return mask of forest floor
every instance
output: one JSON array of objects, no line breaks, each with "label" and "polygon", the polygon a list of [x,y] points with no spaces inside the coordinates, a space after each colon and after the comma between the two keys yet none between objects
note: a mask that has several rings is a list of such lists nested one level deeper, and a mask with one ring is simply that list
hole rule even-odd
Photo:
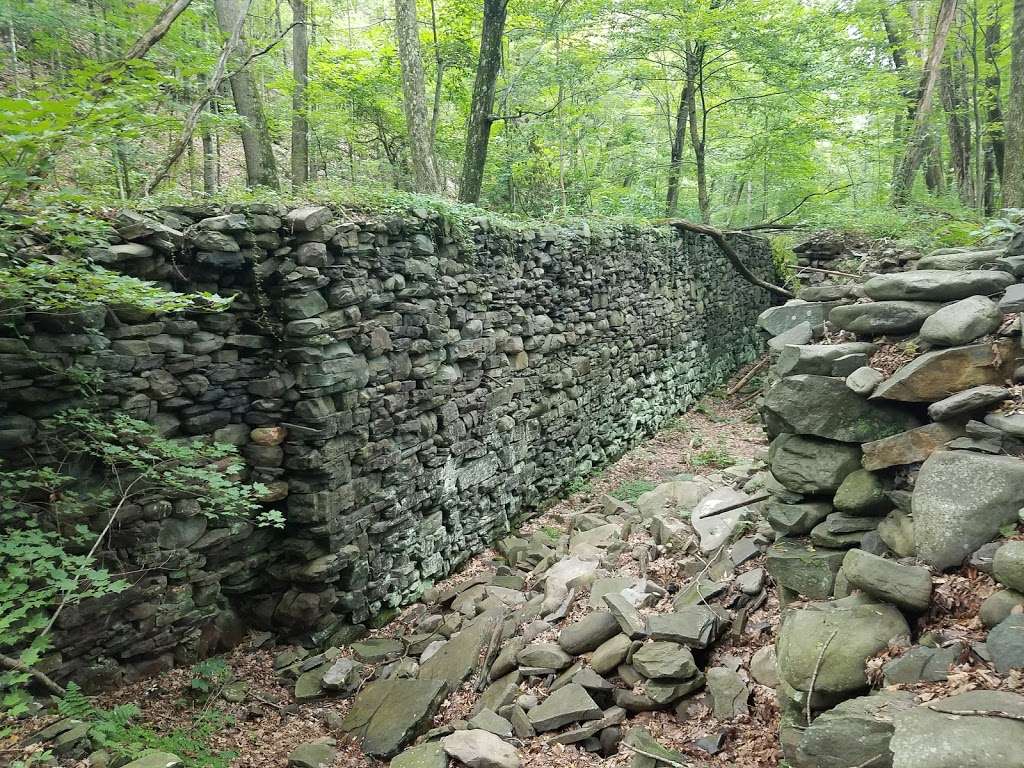
[{"label": "forest floor", "polygon": [[[286,766],[289,753],[301,744],[330,735],[338,740],[338,756],[332,768],[379,768],[386,764],[366,757],[356,744],[344,739],[338,726],[351,705],[351,699],[329,698],[302,704],[293,703],[291,681],[280,678],[274,669],[274,658],[284,647],[255,646],[266,637],[254,636],[223,657],[233,688],[243,687],[247,694],[235,703],[213,695],[204,704],[195,696],[196,669],[182,668],[103,694],[93,703],[104,710],[128,703],[142,710],[136,721],[173,740],[174,734],[196,732],[196,720],[216,711],[218,727],[203,735],[211,754],[234,753],[222,762],[190,762],[186,764],[254,768]],[[524,533],[547,527],[565,530],[572,517],[608,494],[633,497],[683,473],[712,476],[731,464],[766,458],[766,441],[749,393],[729,397],[723,388],[596,475],[573,494],[523,526]],[[723,722],[714,720],[708,699],[699,696],[682,721],[672,710],[639,714],[627,721],[629,726],[642,725],[664,745],[692,756],[704,765],[771,768],[781,761],[777,738],[778,711],[773,690],[750,681],[752,695],[749,713]],[[723,665],[748,669],[751,656],[760,648],[774,642],[780,607],[771,589],[768,600],[749,616],[744,634],[723,636],[709,657],[708,666]],[[550,745],[541,737],[518,743],[523,768],[544,768],[556,764],[575,767],[627,765],[632,755],[623,748],[609,759],[573,746]],[[450,696],[434,719],[435,727],[466,716],[478,697],[465,686]],[[443,591],[494,565],[498,554],[487,549],[438,586]],[[646,575],[665,585],[672,582],[677,565],[672,557],[652,561]],[[371,634],[382,637],[402,634],[415,607],[411,606],[395,621]],[[695,740],[725,733],[723,750],[713,757],[694,745]],[[23,736],[49,724],[52,718],[24,721],[18,729]],[[763,554],[746,563],[741,570],[763,566]],[[75,768],[89,768],[92,764],[85,760],[60,763]],[[626,557],[620,576],[636,567]]]}]

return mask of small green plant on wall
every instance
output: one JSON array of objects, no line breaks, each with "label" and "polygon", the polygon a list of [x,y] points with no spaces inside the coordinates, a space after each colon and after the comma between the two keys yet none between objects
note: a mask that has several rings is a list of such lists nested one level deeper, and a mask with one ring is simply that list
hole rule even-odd
[{"label": "small green plant on wall", "polygon": [[262,508],[257,502],[266,489],[237,480],[243,466],[234,446],[162,438],[151,425],[120,414],[104,419],[80,408],[63,412],[42,423],[41,434],[24,467],[0,467],[0,547],[0,709],[14,715],[24,712],[27,704],[26,683],[33,682],[61,695],[62,688],[36,668],[51,646],[52,633],[62,612],[69,606],[122,591],[129,585],[111,573],[101,559],[102,545],[122,511],[146,496],[192,500],[198,513],[219,520],[251,520],[261,525],[282,526],[281,512]]}]

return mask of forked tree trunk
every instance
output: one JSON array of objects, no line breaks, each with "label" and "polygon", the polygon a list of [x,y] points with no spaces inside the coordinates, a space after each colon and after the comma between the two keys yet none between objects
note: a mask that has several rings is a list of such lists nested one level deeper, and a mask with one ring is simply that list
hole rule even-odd
[{"label": "forked tree trunk", "polygon": [[[247,184],[251,187],[262,186],[277,189],[279,185],[270,134],[263,107],[261,94],[249,70],[241,66],[229,79],[236,111],[243,120],[241,135],[246,167]],[[240,17],[244,17],[241,11],[242,0],[214,0],[218,23],[224,35],[230,35]],[[248,51],[243,36],[235,51],[242,62],[248,57]]]},{"label": "forked tree trunk", "polygon": [[[702,81],[703,60],[706,48],[703,43],[698,43],[687,52],[687,81],[688,87],[687,104],[691,143],[694,154],[698,195],[698,205],[703,223],[708,224],[711,218],[710,211],[710,199],[707,182],[706,165],[707,114],[703,96]],[[701,120],[698,127],[697,114],[697,99],[698,91],[700,96]]]},{"label": "forked tree trunk", "polygon": [[926,61],[919,88],[913,126],[908,136],[906,148],[894,174],[892,185],[892,202],[898,205],[905,204],[909,198],[915,175],[928,148],[929,118],[940,67],[946,44],[956,11],[957,0],[942,0],[931,46]]},{"label": "forked tree trunk", "polygon": [[430,124],[426,101],[423,65],[417,18],[416,0],[395,0],[396,30],[402,78],[403,101],[415,189],[420,192],[437,193],[440,187],[436,171],[437,164],[434,159]]},{"label": "forked tree trunk", "polygon": [[305,0],[290,0],[293,17],[292,35],[293,39],[292,64],[294,86],[292,102],[291,147],[290,163],[293,189],[299,188],[309,180],[309,153],[308,136],[309,132],[307,115],[306,92],[308,80],[308,48],[307,9]]},{"label": "forked tree trunk", "polygon": [[495,98],[496,83],[502,60],[502,42],[507,12],[508,0],[484,0],[484,13],[479,56],[468,123],[460,189],[460,200],[469,203],[479,202],[491,128],[493,120],[492,112]]}]

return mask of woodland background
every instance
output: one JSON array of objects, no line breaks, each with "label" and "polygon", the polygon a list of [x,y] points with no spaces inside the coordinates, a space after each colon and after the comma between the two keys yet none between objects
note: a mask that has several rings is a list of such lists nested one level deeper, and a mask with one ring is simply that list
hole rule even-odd
[{"label": "woodland background", "polygon": [[521,218],[591,215],[650,219],[678,216],[728,227],[797,221],[955,242],[1000,207],[1024,207],[1024,0],[457,0],[174,0],[3,0],[0,9],[4,53],[0,105],[0,199],[9,205],[19,201],[160,199],[312,184],[354,197],[412,190],[460,200]]}]

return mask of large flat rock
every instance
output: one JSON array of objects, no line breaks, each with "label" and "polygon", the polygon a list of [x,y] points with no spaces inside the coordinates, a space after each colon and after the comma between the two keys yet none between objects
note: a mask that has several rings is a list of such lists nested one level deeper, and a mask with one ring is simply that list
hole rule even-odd
[{"label": "large flat rock", "polygon": [[860,443],[878,440],[918,426],[920,422],[914,415],[897,406],[871,401],[852,391],[841,378],[801,374],[784,378],[773,386],[765,397],[762,413],[770,431],[776,434],[784,432],[814,436],[842,442]]},{"label": "large flat rock", "polygon": [[897,715],[894,720],[895,727],[890,746],[893,753],[893,768],[1024,768],[1024,697],[1014,693],[998,691],[973,691],[933,701]]},{"label": "large flat rock", "polygon": [[890,467],[922,462],[950,441],[965,434],[964,430],[960,425],[933,423],[862,445],[863,455],[862,463],[866,470],[875,471]]},{"label": "large flat rock", "polygon": [[447,687],[443,680],[386,679],[376,681],[367,686],[355,699],[351,709],[342,724],[342,730],[359,740],[364,752],[372,757],[389,758],[395,755],[419,733],[433,716],[446,693]]},{"label": "large flat rock", "polygon": [[976,295],[989,295],[999,293],[1015,282],[1013,275],[1000,271],[974,270],[953,271],[924,269],[914,271],[879,275],[868,280],[864,285],[864,290],[868,297],[877,301],[895,300],[914,301],[953,301]]},{"label": "large flat rock", "polygon": [[836,492],[846,476],[860,468],[861,454],[860,448],[856,445],[785,433],[780,435],[770,444],[769,463],[772,476],[783,486],[794,493],[811,495]]},{"label": "large flat rock", "polygon": [[875,389],[871,399],[883,399],[907,402],[936,402],[964,390],[981,385],[1001,385],[1010,378],[1017,363],[1018,351],[1012,342],[1003,340],[992,344],[978,344],[937,350],[923,354],[901,368]]},{"label": "large flat rock", "polygon": [[882,335],[906,335],[918,330],[927,319],[941,308],[942,304],[934,302],[892,301],[879,301],[835,307],[829,315],[830,322],[842,330],[869,336]]}]

